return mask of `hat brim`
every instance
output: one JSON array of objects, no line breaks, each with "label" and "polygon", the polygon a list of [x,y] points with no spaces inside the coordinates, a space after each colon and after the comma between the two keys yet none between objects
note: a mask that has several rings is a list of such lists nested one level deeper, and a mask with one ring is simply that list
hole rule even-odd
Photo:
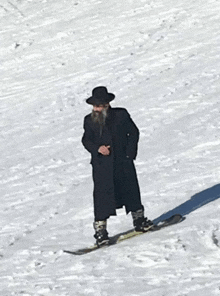
[{"label": "hat brim", "polygon": [[104,98],[100,99],[101,98],[93,97],[93,96],[88,98],[86,101],[86,103],[90,104],[91,105],[99,105],[106,104],[112,101],[113,99],[114,101],[115,95],[111,93],[108,93],[108,96]]}]

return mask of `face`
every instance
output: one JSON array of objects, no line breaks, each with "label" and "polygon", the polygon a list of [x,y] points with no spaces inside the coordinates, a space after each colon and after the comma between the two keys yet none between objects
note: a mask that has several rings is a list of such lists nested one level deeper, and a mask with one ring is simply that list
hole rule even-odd
[{"label": "face", "polygon": [[93,105],[93,109],[95,112],[99,112],[99,113],[103,111],[103,110],[108,108],[108,105]]},{"label": "face", "polygon": [[99,123],[101,127],[105,125],[105,123],[107,116],[107,111],[109,107],[109,104],[104,104],[102,105],[93,105],[92,116],[93,123],[94,122]]}]

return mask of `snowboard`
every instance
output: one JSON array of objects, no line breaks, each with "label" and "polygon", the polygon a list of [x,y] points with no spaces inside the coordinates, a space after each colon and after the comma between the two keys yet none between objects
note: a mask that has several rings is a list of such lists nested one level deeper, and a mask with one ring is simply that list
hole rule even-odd
[{"label": "snowboard", "polygon": [[148,231],[144,232],[138,232],[133,229],[128,231],[124,233],[119,234],[112,237],[110,237],[109,243],[101,246],[99,246],[95,244],[91,246],[73,251],[69,250],[63,250],[63,252],[74,255],[84,255],[96,250],[105,248],[119,243],[130,238],[146,234],[147,233],[157,231],[166,227],[179,223],[185,219],[182,215],[178,214],[176,214],[162,221],[157,224],[155,224],[148,229]]}]

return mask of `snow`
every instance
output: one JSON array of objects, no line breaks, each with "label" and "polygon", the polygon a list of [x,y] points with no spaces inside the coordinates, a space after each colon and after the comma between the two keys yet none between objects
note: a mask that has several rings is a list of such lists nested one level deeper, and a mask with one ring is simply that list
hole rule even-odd
[{"label": "snow", "polygon": [[[165,0],[118,1],[16,0],[2,0],[0,5],[1,47],[0,111],[1,141],[0,180],[1,192],[0,215],[0,286],[1,296],[21,295],[26,296],[113,296],[193,296],[220,295],[220,232],[219,228],[220,164],[219,152],[220,148],[219,110],[220,80],[220,4],[218,0],[181,1]],[[63,249],[73,250],[93,244],[93,213],[91,168],[89,164],[90,157],[81,144],[83,117],[91,111],[85,101],[94,87],[103,84],[117,96],[111,105],[127,108],[141,132],[138,157],[136,163],[143,201],[148,218],[158,221],[175,212],[183,214],[186,218],[182,223],[157,232],[146,234],[84,256],[73,256],[63,253]],[[131,216],[122,209],[118,211],[118,216],[108,219],[108,229],[111,236],[132,228]]]}]

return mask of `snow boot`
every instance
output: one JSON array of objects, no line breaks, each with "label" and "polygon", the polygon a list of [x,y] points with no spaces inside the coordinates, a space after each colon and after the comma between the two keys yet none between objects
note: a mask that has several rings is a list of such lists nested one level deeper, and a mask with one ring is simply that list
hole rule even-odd
[{"label": "snow boot", "polygon": [[149,221],[148,218],[144,217],[144,210],[142,209],[136,211],[131,213],[132,215],[133,220],[133,224],[135,228],[135,231],[144,232],[148,231],[149,229],[153,227],[154,224],[153,223],[150,219]]},{"label": "snow boot", "polygon": [[97,246],[101,246],[107,244],[108,244],[109,240],[108,233],[106,229],[107,225],[107,221],[105,220],[103,221],[95,221],[93,224],[95,231],[95,233],[94,238],[95,236]]}]

